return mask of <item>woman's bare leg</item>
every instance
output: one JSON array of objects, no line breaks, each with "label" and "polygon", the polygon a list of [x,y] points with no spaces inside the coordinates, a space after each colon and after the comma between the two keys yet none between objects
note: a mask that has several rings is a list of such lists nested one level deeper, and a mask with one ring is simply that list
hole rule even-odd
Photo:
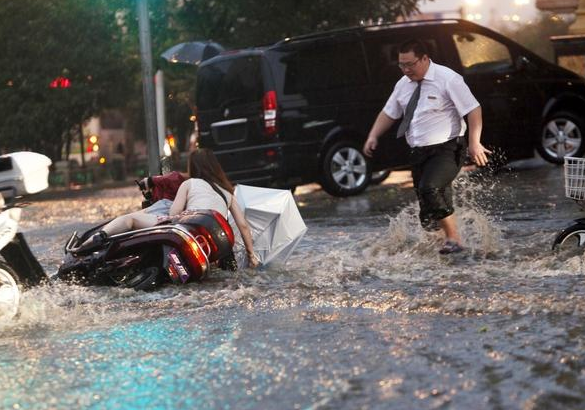
[{"label": "woman's bare leg", "polygon": [[109,236],[126,232],[136,229],[140,229],[154,226],[157,224],[158,220],[157,216],[140,211],[120,216],[111,221],[102,227],[99,232],[87,239],[81,246],[84,246],[94,242],[94,236],[104,233]]},{"label": "woman's bare leg", "polygon": [[158,220],[156,215],[148,214],[140,211],[120,216],[111,221],[100,229],[105,232],[108,236],[126,232],[136,229],[140,229],[155,226]]}]

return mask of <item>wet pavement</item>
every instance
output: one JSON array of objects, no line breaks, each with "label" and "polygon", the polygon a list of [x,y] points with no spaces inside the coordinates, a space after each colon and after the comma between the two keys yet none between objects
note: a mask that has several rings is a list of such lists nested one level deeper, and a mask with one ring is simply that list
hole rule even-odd
[{"label": "wet pavement", "polygon": [[[467,250],[461,255],[442,256],[437,253],[441,238],[421,231],[408,173],[400,172],[355,198],[332,198],[313,185],[298,188],[295,197],[309,230],[287,265],[231,274],[217,270],[205,282],[182,287],[169,286],[148,294],[125,289],[89,288],[60,284],[33,289],[23,294],[20,316],[2,330],[0,337],[0,408],[39,409],[100,408],[181,409],[412,409],[578,409],[585,408],[585,281],[582,258],[561,259],[550,250],[554,236],[582,211],[564,195],[562,167],[531,161],[498,174],[483,176],[465,172],[457,181],[457,215]],[[24,210],[23,231],[47,272],[55,272],[62,256],[62,247],[71,232],[138,208],[141,200],[134,186],[85,192],[69,198],[44,196]]]}]

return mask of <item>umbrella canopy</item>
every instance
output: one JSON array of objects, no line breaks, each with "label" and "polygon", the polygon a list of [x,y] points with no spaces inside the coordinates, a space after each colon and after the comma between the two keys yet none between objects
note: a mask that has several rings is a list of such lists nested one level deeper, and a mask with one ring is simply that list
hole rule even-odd
[{"label": "umbrella canopy", "polygon": [[172,63],[181,63],[197,65],[203,61],[213,57],[224,51],[224,48],[218,44],[210,41],[204,42],[197,41],[193,42],[187,42],[178,44],[170,48],[161,54],[161,57]]},{"label": "umbrella canopy", "polygon": [[300,214],[290,190],[273,189],[248,186],[239,184],[236,188],[235,195],[238,202],[252,231],[254,249],[262,264],[264,265],[274,262],[284,264],[300,241],[307,230],[306,226]]}]

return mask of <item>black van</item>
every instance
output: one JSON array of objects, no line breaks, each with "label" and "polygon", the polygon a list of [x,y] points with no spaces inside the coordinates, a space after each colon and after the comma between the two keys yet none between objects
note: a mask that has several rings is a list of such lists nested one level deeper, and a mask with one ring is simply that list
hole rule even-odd
[{"label": "black van", "polygon": [[363,156],[361,149],[371,126],[402,74],[397,65],[398,45],[407,38],[419,38],[426,42],[432,61],[452,68],[461,74],[482,106],[484,121],[482,141],[486,146],[497,147],[504,151],[508,160],[532,157],[535,147],[547,161],[561,163],[564,156],[581,156],[584,152],[585,82],[580,76],[548,62],[503,36],[484,27],[463,20],[433,20],[351,28],[285,39],[271,46],[226,52],[202,63],[198,71],[196,95],[200,146],[213,149],[227,173],[234,182],[283,188],[316,181],[329,193],[338,196],[357,194],[367,187],[373,171],[407,167],[408,150],[404,139],[395,138],[397,126],[384,138],[372,161]]}]

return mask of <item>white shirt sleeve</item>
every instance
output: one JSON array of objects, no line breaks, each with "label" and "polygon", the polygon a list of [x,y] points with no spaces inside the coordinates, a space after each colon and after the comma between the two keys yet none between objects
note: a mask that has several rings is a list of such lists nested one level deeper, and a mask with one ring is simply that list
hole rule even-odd
[{"label": "white shirt sleeve", "polygon": [[469,88],[460,75],[456,75],[448,80],[446,89],[447,93],[454,104],[460,116],[462,117],[466,115],[471,111],[480,105],[471,92]]},{"label": "white shirt sleeve", "polygon": [[398,82],[395,87],[393,91],[385,105],[383,111],[387,116],[395,120],[400,119],[403,115],[403,110],[398,101],[398,96],[399,92],[400,82]]}]

